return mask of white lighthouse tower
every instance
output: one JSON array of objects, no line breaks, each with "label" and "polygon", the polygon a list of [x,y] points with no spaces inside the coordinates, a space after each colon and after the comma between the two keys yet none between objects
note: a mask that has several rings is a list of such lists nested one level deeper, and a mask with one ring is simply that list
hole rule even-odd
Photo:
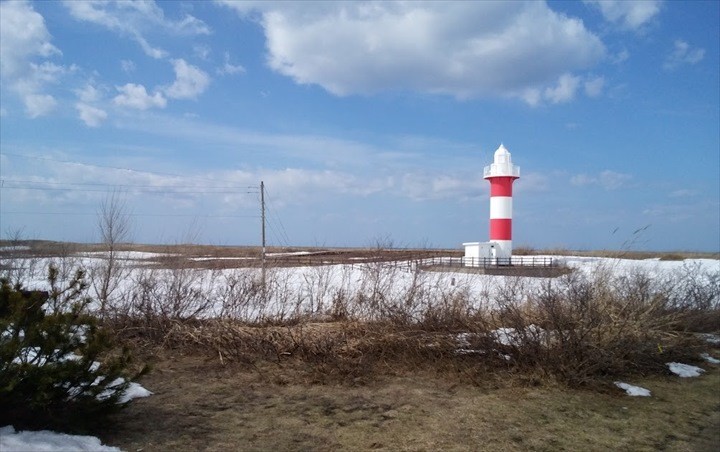
[{"label": "white lighthouse tower", "polygon": [[489,258],[498,264],[510,264],[510,259],[512,255],[512,188],[514,181],[520,177],[520,168],[512,163],[510,152],[501,144],[494,154],[494,160],[492,164],[484,168],[484,178],[490,182],[490,211],[489,242],[474,242],[464,243],[465,251],[465,265],[481,265],[483,260]]}]

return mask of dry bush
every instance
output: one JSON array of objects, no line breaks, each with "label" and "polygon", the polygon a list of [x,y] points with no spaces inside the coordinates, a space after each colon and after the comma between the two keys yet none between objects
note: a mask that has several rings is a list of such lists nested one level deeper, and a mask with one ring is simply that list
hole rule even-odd
[{"label": "dry bush", "polygon": [[518,289],[518,282],[510,280],[497,294],[498,309],[494,316],[497,324],[507,328],[503,348],[518,366],[538,369],[544,373],[561,379],[572,385],[581,385],[602,377],[613,377],[629,373],[664,372],[664,362],[677,360],[696,361],[698,354],[698,343],[689,335],[682,333],[695,326],[689,321],[696,319],[699,313],[716,319],[719,292],[717,288],[717,274],[696,275],[697,279],[689,279],[687,273],[664,279],[652,277],[646,272],[634,271],[614,277],[600,267],[593,278],[576,272],[547,282],[532,290]]},{"label": "dry bush", "polygon": [[[214,302],[210,292],[202,288],[212,286],[212,281],[217,275],[213,272],[203,272],[186,268],[179,268],[164,270],[146,268],[132,274],[132,285],[115,299],[112,305],[105,306],[106,313],[105,320],[121,336],[140,336],[153,340],[164,339],[172,327],[179,323],[192,323],[209,314]],[[209,282],[203,279],[210,278]]]},{"label": "dry bush", "polygon": [[23,229],[6,231],[6,239],[2,241],[4,247],[0,252],[0,256],[2,260],[0,263],[0,277],[8,280],[11,286],[22,284],[36,276],[38,271],[38,266],[39,259],[33,254],[29,254],[26,250],[30,248],[31,242],[25,240]]},{"label": "dry bush", "polygon": [[164,345],[201,348],[224,361],[300,366],[303,377],[320,382],[361,380],[373,374],[430,369],[461,374],[473,379],[497,371],[540,375],[572,385],[585,385],[593,381],[633,373],[665,372],[665,361],[697,359],[699,347],[688,331],[719,331],[720,275],[687,265],[675,273],[655,275],[644,271],[625,271],[599,266],[591,273],[574,272],[555,279],[534,280],[520,277],[500,277],[495,285],[472,291],[468,279],[451,285],[437,273],[420,271],[384,263],[365,264],[359,276],[346,268],[333,275],[329,267],[313,269],[308,272],[269,269],[263,282],[256,268],[228,272],[212,272],[183,268],[136,271],[134,283],[114,312],[117,329],[127,336],[139,336]]}]

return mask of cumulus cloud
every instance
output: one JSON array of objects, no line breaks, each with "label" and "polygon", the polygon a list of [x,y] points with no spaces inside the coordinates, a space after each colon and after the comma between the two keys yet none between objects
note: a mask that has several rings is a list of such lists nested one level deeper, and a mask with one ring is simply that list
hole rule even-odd
[{"label": "cumulus cloud", "polygon": [[175,34],[184,34],[197,35],[210,33],[210,28],[202,21],[190,15],[186,14],[182,19],[174,20],[166,18],[162,9],[153,1],[135,1],[131,2],[114,0],[108,1],[95,0],[89,1],[64,0],[64,4],[72,16],[77,20],[96,24],[135,40],[147,55],[157,59],[167,57],[167,52],[160,48],[154,47],[147,41],[145,34],[159,30]]},{"label": "cumulus cloud", "polygon": [[144,110],[155,107],[160,108],[164,108],[167,102],[163,95],[159,92],[155,92],[152,96],[147,93],[146,88],[142,85],[130,83],[115,88],[120,92],[113,100],[116,105],[135,109]]},{"label": "cumulus cloud", "polygon": [[56,106],[57,102],[54,97],[48,94],[36,94],[28,94],[23,97],[23,101],[27,115],[32,118],[36,118],[47,114],[53,110]]},{"label": "cumulus cloud", "polygon": [[686,42],[682,40],[676,40],[674,43],[673,49],[667,57],[663,66],[667,70],[671,70],[686,64],[691,65],[696,64],[704,58],[705,50],[701,48],[693,48]]},{"label": "cumulus cloud", "polygon": [[599,186],[607,190],[615,190],[627,186],[627,183],[632,179],[631,175],[608,170],[604,170],[597,175],[579,174],[572,177],[571,176],[570,183],[575,186],[585,186],[594,185]]},{"label": "cumulus cloud", "polygon": [[74,91],[79,101],[75,105],[75,107],[81,120],[89,127],[97,127],[106,119],[108,115],[106,111],[92,104],[101,101],[103,96],[101,90],[96,87],[92,82],[88,82],[81,88]]},{"label": "cumulus cloud", "polygon": [[81,101],[85,103],[89,103],[98,101],[101,97],[100,92],[95,86],[88,82],[84,87],[75,91],[76,94]]},{"label": "cumulus cloud", "polygon": [[20,97],[24,105],[26,114],[31,118],[35,118],[49,113],[56,107],[57,102],[53,96],[43,92],[48,85],[58,83],[62,76],[75,71],[78,67],[70,66],[69,68],[46,61],[40,64],[30,63],[28,66],[30,70],[21,78],[11,81],[12,88]]},{"label": "cumulus cloud", "polygon": [[47,57],[62,53],[50,42],[51,37],[45,25],[43,16],[38,13],[28,3],[17,1],[19,2],[0,2],[0,56],[0,71],[4,77],[13,77],[22,74],[28,70],[29,58],[38,56]]},{"label": "cumulus cloud", "polygon": [[599,9],[604,18],[608,21],[619,26],[624,29],[633,30],[639,30],[654,19],[660,12],[661,0],[583,0],[588,4]]},{"label": "cumulus cloud", "polygon": [[175,99],[195,99],[198,95],[203,93],[207,88],[210,82],[210,77],[203,71],[197,67],[189,64],[183,59],[172,60],[172,62],[176,78],[173,84],[168,87],[164,90],[166,96]]},{"label": "cumulus cloud", "polygon": [[267,38],[268,64],[273,70],[290,77],[300,84],[317,84],[335,95],[370,94],[385,90],[411,90],[469,98],[483,96],[508,96],[520,98],[532,104],[542,99],[547,88],[548,101],[561,102],[571,97],[576,80],[572,74],[592,67],[605,57],[605,47],[599,38],[587,30],[581,21],[555,12],[543,2],[371,2],[323,2],[299,5],[292,2],[242,3],[229,1],[224,3],[242,16],[257,15]]},{"label": "cumulus cloud", "polygon": [[33,118],[49,113],[58,103],[53,96],[43,92],[46,84],[55,82],[66,71],[63,67],[47,61],[38,64],[35,60],[61,54],[60,50],[53,45],[43,17],[33,9],[31,5],[25,2],[0,2],[0,80],[20,97],[27,115]]},{"label": "cumulus cloud", "polygon": [[563,74],[558,81],[557,86],[546,88],[545,92],[545,96],[551,103],[562,103],[570,101],[573,99],[580,83],[580,77],[569,75],[571,74]]},{"label": "cumulus cloud", "polygon": [[82,121],[90,127],[98,127],[107,117],[107,112],[99,108],[80,102],[76,104],[76,108]]}]

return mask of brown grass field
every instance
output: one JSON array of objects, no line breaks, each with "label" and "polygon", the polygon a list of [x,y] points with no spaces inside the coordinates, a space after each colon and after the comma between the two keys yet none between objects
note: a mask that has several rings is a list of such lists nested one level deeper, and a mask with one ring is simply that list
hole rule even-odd
[{"label": "brown grass field", "polygon": [[156,394],[135,401],[117,417],[116,430],[100,436],[104,442],[130,451],[253,450],[258,451],[313,450],[321,451],[350,450],[424,451],[453,450],[519,451],[524,450],[562,451],[623,450],[717,451],[720,444],[720,368],[706,364],[707,372],[699,378],[682,379],[672,375],[641,378],[630,382],[652,389],[652,397],[630,397],[612,386],[578,390],[534,378],[499,374],[471,384],[461,375],[429,371],[401,372],[351,384],[315,384],[298,377],[305,374],[292,367],[269,364],[251,369],[240,364],[223,365],[216,358],[165,350],[151,358],[155,368],[141,383]]}]

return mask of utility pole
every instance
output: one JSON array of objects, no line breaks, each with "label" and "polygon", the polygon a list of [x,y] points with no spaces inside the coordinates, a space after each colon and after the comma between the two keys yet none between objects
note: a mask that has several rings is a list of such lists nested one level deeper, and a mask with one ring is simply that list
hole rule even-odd
[{"label": "utility pole", "polygon": [[265,201],[264,192],[264,181],[261,181],[260,187],[261,203],[261,209],[262,231],[262,252],[261,256],[262,268],[262,280],[263,288],[265,287],[266,277],[266,229],[265,231],[266,221]]}]

